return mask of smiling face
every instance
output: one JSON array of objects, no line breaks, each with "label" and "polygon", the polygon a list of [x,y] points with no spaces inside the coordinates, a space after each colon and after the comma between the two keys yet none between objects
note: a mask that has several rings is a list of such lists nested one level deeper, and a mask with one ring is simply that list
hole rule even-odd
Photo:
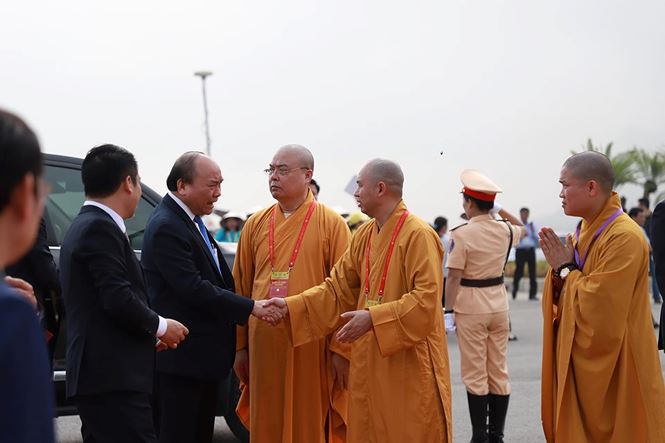
[{"label": "smiling face", "polygon": [[194,214],[199,216],[211,214],[215,204],[221,194],[221,185],[223,178],[219,166],[211,159],[205,156],[201,155],[196,158],[194,165],[194,174],[191,183],[186,183],[183,179],[179,179],[177,184],[179,197],[190,209]]}]

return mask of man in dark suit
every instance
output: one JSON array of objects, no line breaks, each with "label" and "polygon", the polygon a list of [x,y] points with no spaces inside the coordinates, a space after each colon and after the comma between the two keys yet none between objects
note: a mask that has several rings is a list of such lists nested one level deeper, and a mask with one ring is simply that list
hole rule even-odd
[{"label": "man in dark suit", "polygon": [[61,293],[58,272],[56,265],[48,245],[46,223],[43,216],[40,222],[36,240],[29,252],[17,262],[6,268],[6,273],[11,276],[25,280],[32,285],[38,304],[43,327],[47,335],[49,358],[52,362],[59,328],[59,315],[58,308],[60,303],[59,299]]},{"label": "man in dark suit", "polygon": [[17,261],[29,250],[35,239],[44,204],[45,190],[42,179],[42,159],[39,144],[34,133],[21,119],[0,109],[0,442],[26,443],[30,442],[51,443],[55,441],[53,423],[53,389],[45,342],[34,307],[15,290],[8,287],[4,278],[4,270],[8,264]]},{"label": "man in dark suit", "polygon": [[[655,272],[651,275],[656,281],[661,294],[665,294],[665,200],[662,200],[656,207],[652,214],[650,227],[651,231],[651,242],[653,258],[655,265]],[[658,344],[660,349],[665,349],[665,303],[661,308],[660,321],[659,340]]]},{"label": "man in dark suit", "polygon": [[124,149],[113,145],[102,145],[91,150],[83,161],[81,172],[86,201],[65,236],[60,255],[61,279],[67,317],[67,395],[74,398],[82,421],[82,434],[85,442],[156,442],[150,398],[152,392],[156,347],[176,347],[189,331],[177,321],[160,317],[149,307],[142,270],[126,235],[124,220],[133,216],[141,195],[141,188],[137,165],[133,155]]},{"label": "man in dark suit", "polygon": [[250,314],[262,318],[276,320],[280,317],[273,308],[264,308],[266,301],[256,301],[235,294],[232,275],[216,243],[204,225],[201,216],[211,213],[220,193],[222,178],[220,169],[212,159],[198,152],[187,152],[177,159],[167,179],[168,193],[153,213],[147,224],[143,243],[142,262],[146,275],[150,299],[157,312],[167,316],[176,316],[188,325],[191,331],[190,337],[177,350],[159,354],[157,360],[160,420],[160,442],[211,442],[213,432],[218,383],[227,376],[234,360],[236,324],[245,324]]}]

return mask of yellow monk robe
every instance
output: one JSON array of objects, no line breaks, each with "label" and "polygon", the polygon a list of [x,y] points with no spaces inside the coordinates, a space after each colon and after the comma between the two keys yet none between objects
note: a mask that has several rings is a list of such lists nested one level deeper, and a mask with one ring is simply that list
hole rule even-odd
[{"label": "yellow monk robe", "polygon": [[[428,224],[409,214],[397,238],[389,267],[383,303],[369,308],[374,328],[352,344],[349,389],[349,419],[347,423],[347,443],[368,443],[441,442],[452,441],[452,427],[450,377],[447,346],[441,306],[443,252],[439,238]],[[303,346],[328,334],[340,325],[340,315],[345,312],[364,308],[365,254],[368,236],[372,235],[370,259],[370,299],[375,299],[384,265],[389,243],[398,220],[407,207],[401,202],[379,232],[375,220],[364,223],[353,236],[350,248],[336,264],[330,277],[324,283],[297,296],[287,298],[293,346]]]},{"label": "yellow monk robe", "polygon": [[[275,328],[251,316],[246,327],[239,327],[237,331],[237,349],[248,348],[250,365],[249,388],[244,387],[238,407],[239,416],[248,428],[253,442],[292,442],[313,443],[325,441],[325,424],[328,413],[333,433],[329,442],[344,441],[347,397],[347,392],[335,389],[332,382],[331,350],[349,358],[350,346],[334,342],[328,347],[325,337],[295,350],[290,344],[287,326],[283,323]],[[304,236],[302,246],[289,276],[288,294],[297,294],[322,282],[329,274],[334,264],[348,247],[350,235],[347,225],[340,216],[321,204],[317,204]],[[271,273],[269,254],[269,219],[273,206],[253,215],[243,228],[236,255],[233,272],[237,292],[257,300],[268,298]],[[286,219],[278,205],[275,220],[275,271],[286,271],[306,214],[313,199],[310,192],[305,203]]]},{"label": "yellow monk robe", "polygon": [[[623,213],[605,229],[592,246],[582,272],[574,271],[567,277],[559,298],[555,298],[551,270],[547,277],[543,295],[544,329],[542,379],[542,421],[547,442],[575,443],[592,442],[665,442],[665,391],[652,323],[648,294],[648,248],[641,228]],[[593,234],[620,206],[619,197],[614,193],[599,216],[590,224],[583,223],[578,248],[582,257],[586,254]]]}]

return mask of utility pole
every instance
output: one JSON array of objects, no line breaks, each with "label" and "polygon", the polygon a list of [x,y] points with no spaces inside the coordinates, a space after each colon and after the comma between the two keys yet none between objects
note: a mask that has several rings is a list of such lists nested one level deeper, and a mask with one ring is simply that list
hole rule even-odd
[{"label": "utility pole", "polygon": [[206,152],[208,156],[211,156],[211,142],[209,129],[208,114],[207,98],[206,89],[206,78],[214,73],[207,71],[197,71],[193,75],[200,77],[202,82],[203,105],[204,109],[205,134],[206,136]]}]

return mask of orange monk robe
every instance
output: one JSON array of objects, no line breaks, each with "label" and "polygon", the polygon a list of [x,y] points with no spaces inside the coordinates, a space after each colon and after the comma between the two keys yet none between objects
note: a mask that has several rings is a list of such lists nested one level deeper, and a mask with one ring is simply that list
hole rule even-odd
[{"label": "orange monk robe", "polygon": [[[572,271],[566,279],[559,299],[555,299],[551,270],[547,277],[543,295],[544,331],[542,378],[542,420],[547,442],[577,443],[590,442],[662,442],[665,438],[665,391],[652,323],[648,294],[648,248],[641,228],[623,213],[609,225],[592,246],[582,272]],[[581,257],[587,252],[593,233],[620,207],[619,197],[614,193],[598,217],[590,224],[583,223],[579,247]]]},{"label": "orange monk robe", "polygon": [[[447,346],[441,306],[443,252],[439,238],[429,225],[410,214],[397,238],[387,277],[383,303],[369,308],[373,325],[372,329],[352,344],[349,389],[349,420],[347,424],[347,443],[381,442],[388,443],[452,441],[451,393]],[[325,336],[339,326],[341,313],[366,307],[362,290],[365,279],[365,253],[368,237],[372,236],[370,260],[370,299],[375,299],[393,231],[406,206],[401,202],[379,232],[375,220],[365,223],[353,236],[350,248],[336,264],[330,277],[324,283],[297,296],[287,298],[293,346],[301,346]]]},{"label": "orange monk robe", "polygon": [[[347,397],[347,392],[335,389],[332,382],[331,351],[350,358],[350,346],[333,341],[329,347],[325,337],[295,350],[290,344],[287,327],[283,324],[274,327],[250,317],[247,327],[239,327],[237,332],[237,349],[248,348],[250,365],[249,389],[245,386],[238,406],[239,416],[250,430],[252,442],[292,442],[313,443],[325,441],[325,424],[328,413],[332,434],[330,441],[344,441]],[[334,264],[347,248],[351,234],[343,218],[322,204],[317,204],[304,236],[302,246],[289,276],[288,294],[296,294],[320,283],[328,276]],[[269,255],[269,219],[273,206],[254,215],[244,225],[237,250],[233,272],[237,293],[259,300],[267,298],[269,293],[271,270]],[[311,192],[304,204],[286,219],[277,204],[275,222],[275,271],[286,271],[306,214],[312,201]]]}]

